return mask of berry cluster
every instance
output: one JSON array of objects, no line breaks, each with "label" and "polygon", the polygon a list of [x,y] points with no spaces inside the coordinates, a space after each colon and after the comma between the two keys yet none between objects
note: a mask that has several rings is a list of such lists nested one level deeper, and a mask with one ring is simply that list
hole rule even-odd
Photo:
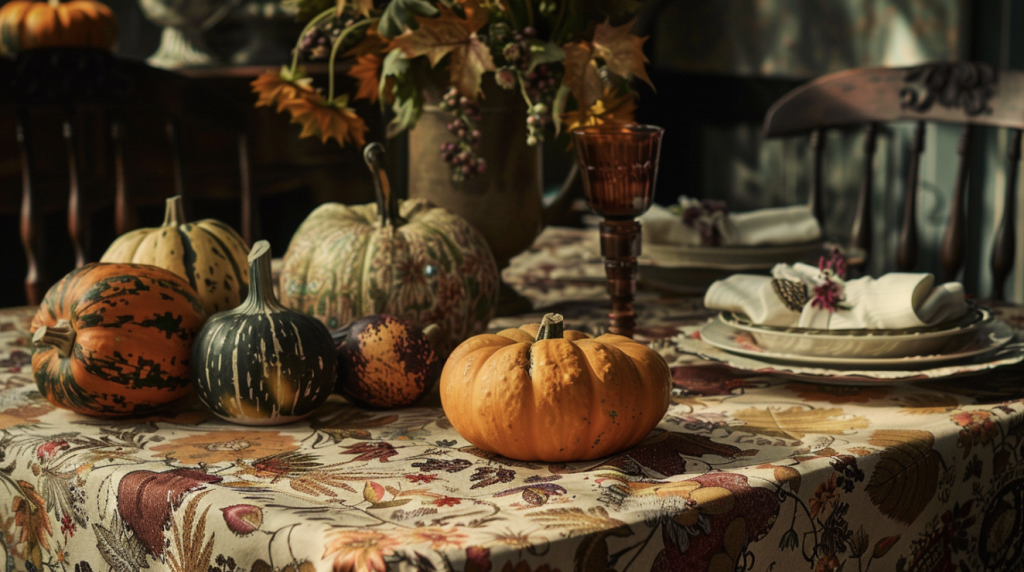
[{"label": "berry cluster", "polygon": [[[357,20],[350,18],[344,20],[337,18],[330,18],[309,29],[300,39],[297,48],[303,60],[308,62],[325,61],[329,58],[333,45],[345,28],[353,25]],[[350,34],[345,40],[340,48],[340,53],[356,44],[362,35],[356,34]]]},{"label": "berry cluster", "polygon": [[496,70],[495,79],[499,86],[505,89],[515,89],[517,82],[521,82],[524,95],[529,106],[527,119],[528,133],[527,141],[530,146],[535,145],[544,140],[544,130],[552,121],[551,112],[559,80],[555,76],[555,70],[547,64],[534,65],[531,49],[531,41],[536,35],[536,29],[527,27],[511,36],[510,40],[501,47],[501,54],[507,64]]},{"label": "berry cluster", "polygon": [[486,168],[485,159],[477,155],[475,150],[480,140],[481,134],[477,127],[481,117],[481,110],[477,102],[465,96],[460,96],[454,87],[445,94],[441,103],[441,108],[453,116],[453,121],[447,124],[448,131],[457,137],[457,141],[443,143],[440,150],[443,159],[451,165],[452,180],[459,182],[472,178],[484,172]]},{"label": "berry cluster", "polygon": [[300,40],[297,47],[302,58],[306,61],[323,61],[329,57],[333,43],[339,36],[344,26],[337,19],[330,19],[322,23],[314,26],[305,33]]}]

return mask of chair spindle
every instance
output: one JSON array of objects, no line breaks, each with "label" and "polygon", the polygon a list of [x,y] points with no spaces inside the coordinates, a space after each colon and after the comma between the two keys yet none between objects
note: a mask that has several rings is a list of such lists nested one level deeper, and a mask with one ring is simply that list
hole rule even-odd
[{"label": "chair spindle", "polygon": [[189,202],[185,196],[184,175],[182,163],[182,151],[180,141],[180,129],[176,120],[172,119],[166,123],[166,131],[171,151],[174,182],[174,194],[182,197],[182,203],[185,208],[189,207]]},{"label": "chair spindle", "polygon": [[863,176],[851,236],[851,245],[863,251],[865,260],[869,260],[872,247],[872,209],[874,158],[877,146],[877,137],[879,126],[876,122],[868,123],[864,144],[864,155]]},{"label": "chair spindle", "polygon": [[813,169],[811,187],[808,200],[808,205],[813,215],[818,221],[822,228],[824,228],[825,222],[823,199],[823,153],[825,145],[826,132],[821,128],[811,131],[810,140],[810,144],[813,154]]},{"label": "chair spindle", "polygon": [[20,216],[20,236],[27,261],[27,272],[24,283],[27,303],[32,306],[40,303],[48,286],[44,276],[45,272],[41,264],[44,251],[44,238],[42,233],[41,214],[37,211],[33,186],[34,174],[32,142],[29,125],[29,111],[23,107],[18,113],[16,132],[21,154],[22,180],[22,200]]},{"label": "chair spindle", "polygon": [[993,276],[993,300],[1005,300],[1005,282],[1013,266],[1015,251],[1015,231],[1014,224],[1016,205],[1015,199],[1021,151],[1021,141],[1022,131],[1018,129],[1011,129],[1008,147],[1008,160],[1004,198],[1003,210],[994,243],[991,264]]},{"label": "chair spindle", "polygon": [[74,115],[70,112],[64,121],[63,133],[67,149],[69,176],[68,221],[69,234],[75,254],[75,268],[80,268],[88,262],[89,234],[89,223],[86,202],[81,183],[81,171],[77,144],[78,140],[74,124]]},{"label": "chair spindle", "polygon": [[241,207],[241,236],[248,244],[252,244],[258,234],[254,200],[251,184],[251,173],[247,134],[243,132],[238,135],[238,148],[240,175]]},{"label": "chair spindle", "polygon": [[924,148],[925,121],[918,121],[915,128],[911,148],[910,163],[907,181],[902,225],[897,253],[897,268],[902,271],[911,271],[917,263],[918,249],[917,214],[917,194],[919,174],[920,158]]},{"label": "chair spindle", "polygon": [[965,124],[961,132],[958,148],[959,162],[958,169],[951,197],[950,210],[940,253],[940,258],[944,281],[954,281],[963,263],[963,255],[965,247],[964,238],[966,229],[965,196],[968,184],[970,151],[971,147],[971,125]]},{"label": "chair spindle", "polygon": [[126,180],[124,148],[125,131],[124,124],[116,119],[111,126],[111,137],[114,156],[115,198],[115,232],[120,235],[135,228],[136,224],[134,213],[131,207]]}]

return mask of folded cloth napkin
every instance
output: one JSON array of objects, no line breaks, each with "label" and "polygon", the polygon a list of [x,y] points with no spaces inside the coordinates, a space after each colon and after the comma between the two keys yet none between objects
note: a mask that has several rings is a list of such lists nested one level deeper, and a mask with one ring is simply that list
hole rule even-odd
[{"label": "folded cloth napkin", "polygon": [[[779,264],[772,270],[772,276],[737,274],[713,283],[706,292],[704,303],[710,309],[733,312],[745,315],[754,323],[760,325],[822,329],[903,329],[931,326],[963,317],[968,309],[962,284],[953,282],[935,285],[935,276],[925,273],[890,273],[878,278],[865,277],[847,281],[828,275],[828,284],[824,273],[814,266],[798,263],[794,265]],[[816,303],[816,290],[822,287],[832,288],[838,303],[831,309],[820,300]]]},{"label": "folded cloth napkin", "polygon": [[735,246],[748,246],[794,244],[809,242],[819,239],[821,235],[820,226],[807,205],[761,209],[742,213],[727,213],[722,206],[708,208],[708,204],[682,195],[678,201],[683,213],[690,212],[691,216],[685,217],[659,205],[654,205],[639,219],[642,225],[643,240],[648,243],[694,246],[708,245]]}]

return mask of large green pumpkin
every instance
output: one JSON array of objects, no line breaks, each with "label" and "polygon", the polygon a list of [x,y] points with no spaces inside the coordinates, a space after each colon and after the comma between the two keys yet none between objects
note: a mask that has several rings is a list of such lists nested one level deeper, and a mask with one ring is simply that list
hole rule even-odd
[{"label": "large green pumpkin", "polygon": [[352,206],[330,203],[322,205],[312,212],[296,232],[286,253],[280,281],[281,303],[316,317],[333,330],[359,318],[373,314],[389,314],[423,328],[434,322],[441,330],[442,352],[446,352],[462,341],[485,330],[495,308],[499,284],[499,276],[495,261],[483,237],[465,220],[424,200],[397,201],[390,195],[386,178],[378,171],[378,204]]}]

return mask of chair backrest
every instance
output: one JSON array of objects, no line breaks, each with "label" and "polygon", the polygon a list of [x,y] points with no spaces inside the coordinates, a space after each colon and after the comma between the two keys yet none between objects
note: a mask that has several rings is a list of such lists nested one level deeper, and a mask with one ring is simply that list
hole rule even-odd
[{"label": "chair backrest", "polygon": [[820,222],[824,222],[822,175],[822,162],[826,130],[862,126],[866,129],[863,175],[851,236],[852,245],[870,254],[873,181],[873,161],[880,125],[889,122],[914,121],[916,125],[912,140],[903,216],[896,259],[898,270],[912,270],[918,258],[917,201],[919,160],[924,147],[925,123],[934,122],[962,125],[958,171],[952,192],[951,207],[940,254],[944,278],[953,279],[963,263],[966,220],[964,204],[973,129],[981,126],[1009,129],[1009,140],[1004,207],[996,233],[991,259],[993,275],[993,299],[1004,299],[1003,286],[1013,264],[1015,241],[1015,199],[1024,117],[1024,72],[996,70],[984,63],[957,62],[930,64],[905,68],[869,68],[848,70],[823,76],[793,90],[775,103],[765,117],[764,136],[774,137],[804,134],[810,136],[814,163],[809,202]]},{"label": "chair backrest", "polygon": [[[39,131],[50,125],[62,125],[68,169],[68,233],[75,251],[76,267],[93,260],[90,223],[93,209],[113,201],[115,233],[119,234],[135,228],[137,203],[163,201],[148,189],[130,187],[132,164],[127,160],[142,139],[140,122],[162,122],[172,166],[173,192],[182,196],[187,209],[189,198],[182,166],[188,162],[189,147],[182,144],[182,130],[191,129],[221,131],[234,134],[238,146],[239,184],[242,207],[242,235],[251,241],[255,216],[249,175],[247,103],[234,102],[196,80],[134,61],[122,60],[100,50],[56,49],[23,52],[13,61],[0,59],[0,75],[11,80],[0,93],[0,105],[15,110],[22,169],[21,237],[28,265],[25,287],[28,304],[38,304],[50,283],[43,266],[44,238],[42,210],[57,198],[39,193],[40,158],[55,151],[39,141],[54,140],[56,135]],[[88,180],[97,169],[85,168],[93,163],[112,173],[111,181]]]}]

